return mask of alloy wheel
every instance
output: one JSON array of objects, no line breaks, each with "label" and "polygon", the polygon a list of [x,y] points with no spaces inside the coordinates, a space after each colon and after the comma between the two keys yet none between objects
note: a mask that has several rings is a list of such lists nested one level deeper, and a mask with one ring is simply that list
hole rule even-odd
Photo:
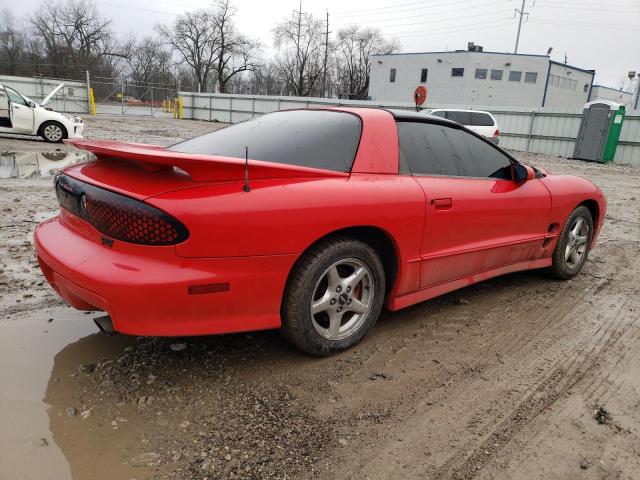
[{"label": "alloy wheel", "polygon": [[312,324],[317,333],[327,340],[340,340],[348,337],[356,333],[365,321],[373,305],[375,292],[373,276],[367,265],[358,259],[349,258],[337,261],[325,270],[316,284],[312,297],[310,309]]},{"label": "alloy wheel", "polygon": [[49,141],[53,142],[57,142],[62,139],[63,134],[62,129],[58,125],[52,124],[48,124],[44,129],[44,135]]},{"label": "alloy wheel", "polygon": [[566,262],[569,268],[575,268],[582,260],[587,250],[589,235],[589,225],[581,216],[575,220],[569,231],[564,256]]}]

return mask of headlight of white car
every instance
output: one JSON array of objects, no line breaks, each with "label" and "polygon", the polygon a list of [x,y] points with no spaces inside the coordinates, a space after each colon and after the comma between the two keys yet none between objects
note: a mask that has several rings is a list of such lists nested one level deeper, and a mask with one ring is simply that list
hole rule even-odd
[{"label": "headlight of white car", "polygon": [[83,121],[80,117],[77,116],[73,117],[74,124],[75,123],[82,123]]}]

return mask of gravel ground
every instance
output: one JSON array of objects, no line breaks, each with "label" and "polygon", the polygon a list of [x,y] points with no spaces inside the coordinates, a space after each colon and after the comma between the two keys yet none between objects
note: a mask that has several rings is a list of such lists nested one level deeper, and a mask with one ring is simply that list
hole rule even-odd
[{"label": "gravel ground", "polygon": [[[274,332],[170,340],[93,334],[89,316],[67,309],[42,279],[33,256],[31,233],[38,222],[56,213],[55,199],[48,179],[0,179],[0,340],[22,349],[45,366],[39,375],[16,375],[11,349],[0,349],[0,380],[9,399],[22,399],[27,386],[40,381],[44,403],[4,403],[0,393],[0,426],[16,417],[27,429],[11,458],[0,453],[0,478],[48,478],[57,466],[75,480],[166,478],[171,479],[355,478],[510,479],[636,479],[640,464],[640,325],[640,259],[640,170],[623,166],[593,164],[542,156],[518,154],[523,161],[559,173],[574,173],[595,181],[608,195],[609,209],[601,238],[582,275],[569,282],[553,281],[536,271],[497,278],[384,317],[360,346],[330,358],[309,358],[288,345]],[[167,119],[101,117],[87,120],[87,135],[166,144],[213,129],[220,125]],[[0,149],[42,150],[43,143],[2,139]],[[29,474],[34,452],[40,455],[45,472]],[[8,443],[20,433],[0,428],[0,439]]]}]

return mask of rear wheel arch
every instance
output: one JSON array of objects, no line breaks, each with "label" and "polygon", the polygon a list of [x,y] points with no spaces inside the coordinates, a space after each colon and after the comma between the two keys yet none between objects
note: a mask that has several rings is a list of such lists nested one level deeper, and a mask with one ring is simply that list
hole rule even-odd
[{"label": "rear wheel arch", "polygon": [[317,239],[304,250],[298,259],[290,269],[287,280],[287,285],[300,260],[304,257],[307,252],[311,250],[319,244],[327,241],[333,238],[349,238],[361,241],[371,247],[376,253],[383,264],[386,282],[386,293],[389,293],[396,284],[399,262],[399,250],[395,239],[385,230],[379,227],[373,226],[354,226],[332,231]]}]

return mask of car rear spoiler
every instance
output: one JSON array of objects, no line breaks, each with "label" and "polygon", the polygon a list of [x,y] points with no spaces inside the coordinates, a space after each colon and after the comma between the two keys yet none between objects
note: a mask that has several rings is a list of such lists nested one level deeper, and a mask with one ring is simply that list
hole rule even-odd
[{"label": "car rear spoiler", "polygon": [[[138,163],[148,171],[153,171],[169,169],[176,167],[184,171],[195,181],[232,181],[244,179],[245,171],[245,159],[228,157],[185,153],[168,150],[162,146],[106,140],[72,139],[66,139],[66,143],[95,154],[98,160],[115,162],[122,161]],[[249,177],[253,179],[282,178],[310,178],[347,177],[348,173],[249,159],[248,165]]]}]

